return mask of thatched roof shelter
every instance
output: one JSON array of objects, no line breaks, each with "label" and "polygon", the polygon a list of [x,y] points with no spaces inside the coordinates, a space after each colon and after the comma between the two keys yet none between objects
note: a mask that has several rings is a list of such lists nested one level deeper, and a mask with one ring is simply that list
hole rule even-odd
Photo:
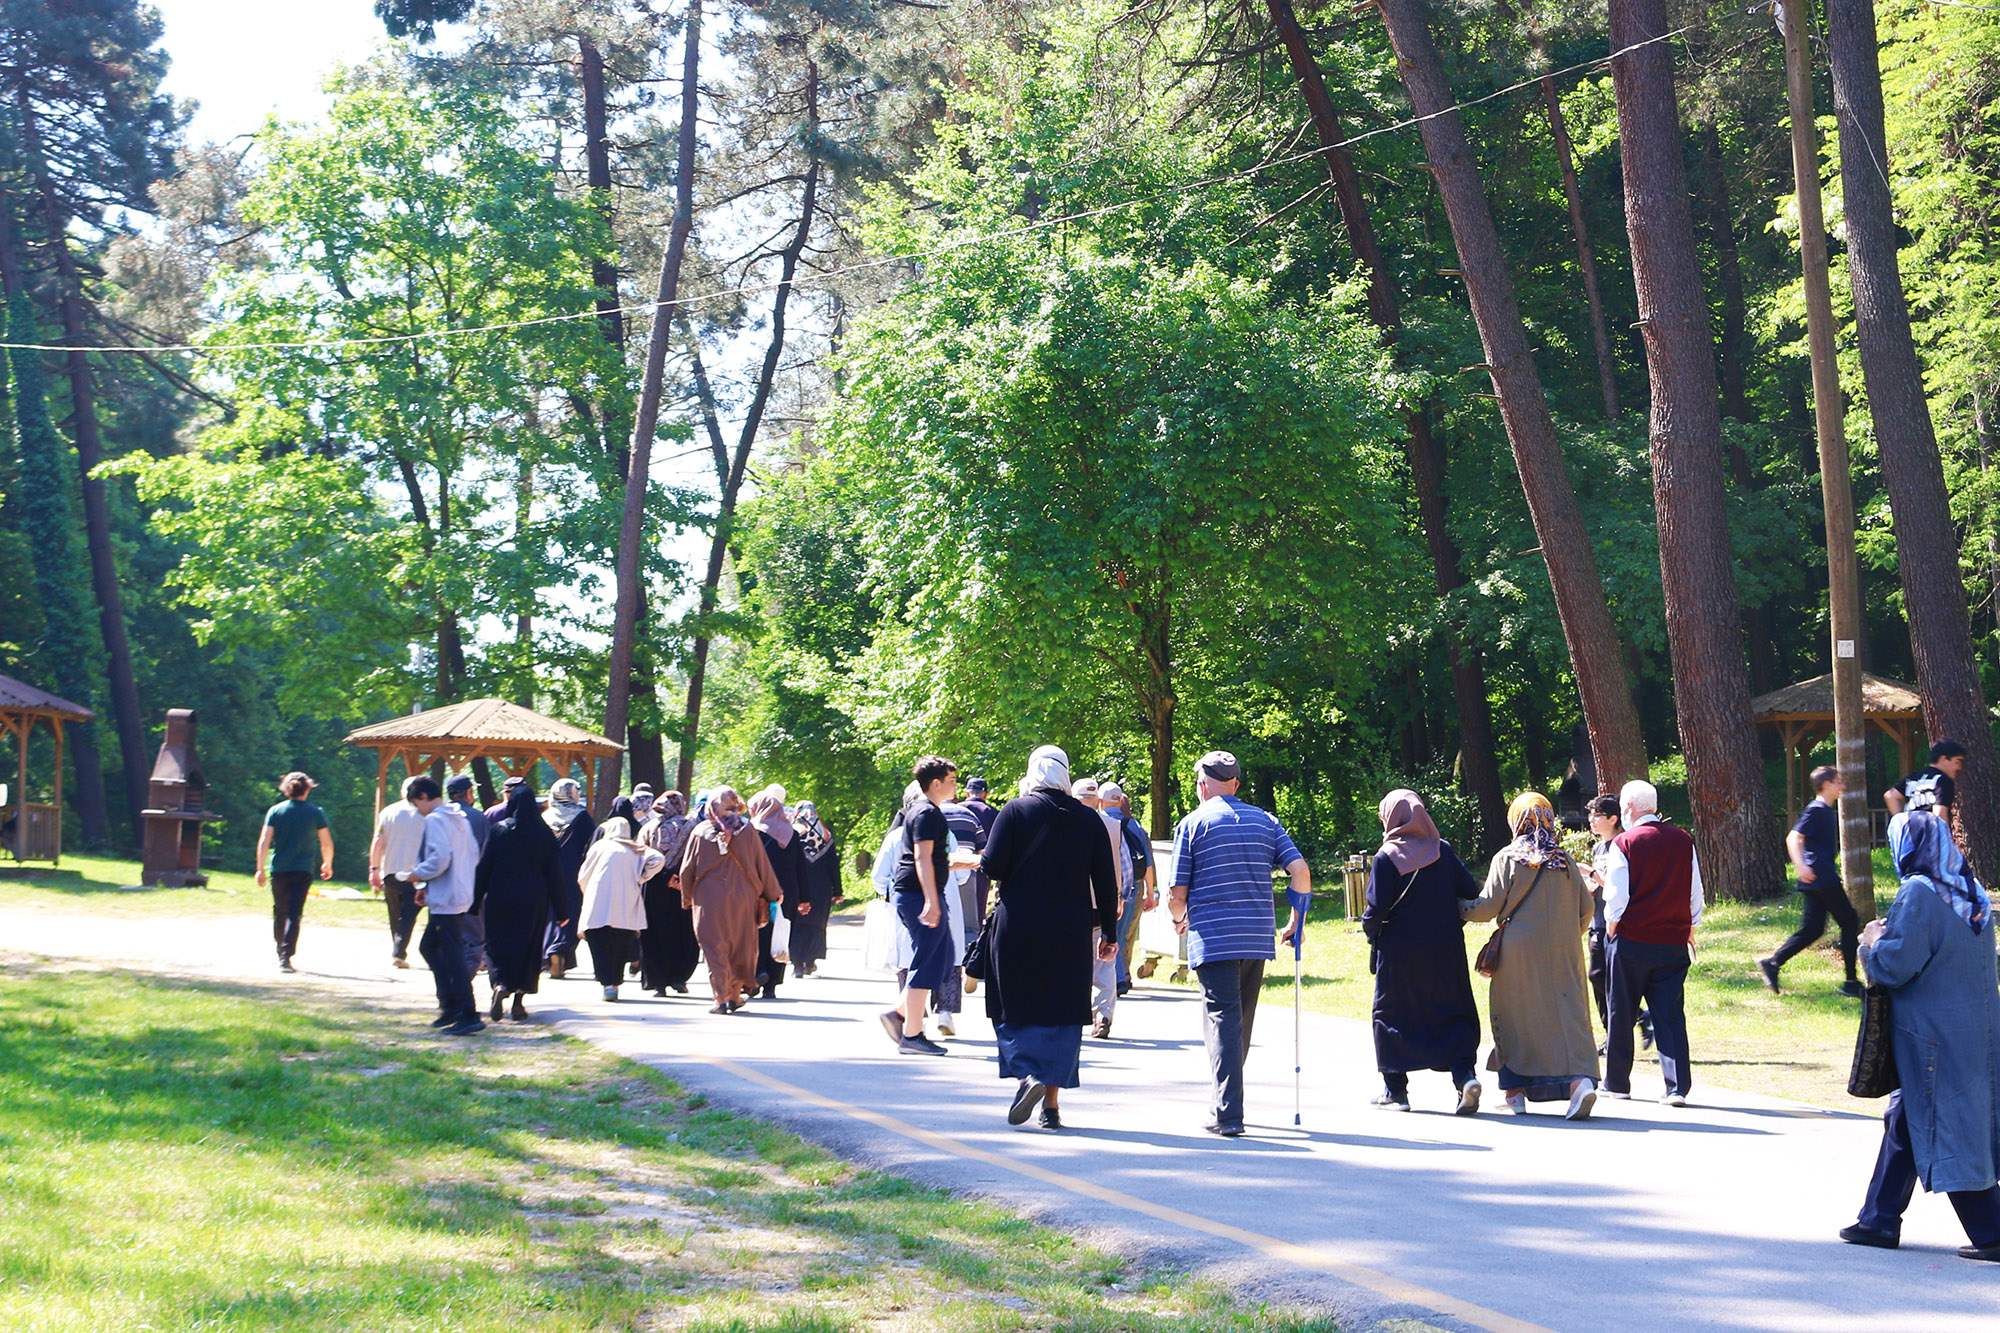
[{"label": "thatched roof shelter", "polygon": [[[17,752],[17,784],[7,805],[0,807],[0,826],[12,821],[12,832],[5,844],[16,861],[39,860],[59,862],[62,818],[62,772],[65,723],[91,722],[95,717],[91,710],[13,678],[0,675],[0,728],[14,738]],[[29,741],[37,724],[47,725],[55,737],[54,803],[29,803],[27,797]]]},{"label": "thatched roof shelter", "polygon": [[526,776],[538,762],[547,762],[561,776],[567,776],[573,764],[583,764],[586,794],[593,788],[593,760],[621,754],[625,747],[609,739],[553,719],[501,699],[486,698],[455,703],[357,729],[344,738],[345,742],[378,751],[377,812],[383,807],[389,765],[400,756],[408,773],[416,773],[436,762],[459,768],[476,758],[488,759],[511,776]]},{"label": "thatched roof shelter", "polygon": [[[1752,700],[1753,715],[1759,726],[1769,726],[1778,733],[1785,752],[1788,808],[1795,817],[1810,793],[1803,794],[1807,757],[1834,729],[1833,679],[1830,673],[1771,691]],[[1901,681],[1863,673],[1862,688],[1865,723],[1889,737],[1897,745],[1900,774],[1912,771],[1921,729],[1921,699],[1915,687]]]}]

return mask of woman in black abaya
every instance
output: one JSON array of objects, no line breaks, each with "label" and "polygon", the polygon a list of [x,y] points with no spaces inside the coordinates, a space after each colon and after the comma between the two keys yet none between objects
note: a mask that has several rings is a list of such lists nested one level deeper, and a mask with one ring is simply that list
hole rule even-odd
[{"label": "woman in black abaya", "polygon": [[556,838],[541,817],[535,792],[524,784],[511,792],[499,820],[493,827],[476,873],[476,893],[484,905],[487,964],[493,991],[491,1018],[500,1021],[506,1000],[512,998],[512,1018],[523,1021],[527,1016],[522,996],[537,991],[553,902],[562,891]]},{"label": "woman in black abaya", "polygon": [[813,802],[800,801],[794,824],[803,860],[803,908],[793,924],[790,956],[795,976],[813,976],[817,965],[826,955],[827,918],[832,904],[839,896],[841,866],[833,837],[818,816]]},{"label": "woman in black abaya", "polygon": [[1458,1090],[1457,1114],[1473,1114],[1479,1107],[1481,1088],[1475,1073],[1481,1030],[1465,956],[1461,902],[1478,898],[1481,890],[1448,842],[1442,840],[1419,795],[1400,788],[1389,793],[1378,806],[1386,837],[1372,864],[1361,926],[1373,949],[1370,966],[1376,971],[1373,1019],[1375,1051],[1385,1090],[1372,1100],[1374,1106],[1409,1111],[1408,1072],[1416,1070],[1449,1071]]},{"label": "woman in black abaya", "polygon": [[687,984],[701,957],[691,912],[684,902],[679,889],[679,869],[694,822],[688,815],[686,797],[678,791],[668,791],[654,800],[649,819],[641,833],[641,842],[666,856],[664,867],[646,881],[644,893],[647,927],[640,932],[641,987],[663,997],[669,989],[678,994],[687,994]]}]

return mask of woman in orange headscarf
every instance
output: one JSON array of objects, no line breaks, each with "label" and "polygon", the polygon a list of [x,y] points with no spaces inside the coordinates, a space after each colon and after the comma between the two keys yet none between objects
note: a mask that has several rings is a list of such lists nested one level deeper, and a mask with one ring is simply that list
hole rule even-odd
[{"label": "woman in orange headscarf", "polygon": [[1516,798],[1508,813],[1514,840],[1494,856],[1482,894],[1464,907],[1467,921],[1496,921],[1504,931],[1497,968],[1492,973],[1489,1011],[1495,1043],[1486,1066],[1496,1072],[1510,1111],[1524,1115],[1530,1101],[1567,1101],[1566,1118],[1586,1119],[1595,1103],[1599,1071],[1592,1025],[1583,938],[1593,919],[1594,903],[1585,880],[1561,845],[1552,806],[1544,795],[1527,791]]}]

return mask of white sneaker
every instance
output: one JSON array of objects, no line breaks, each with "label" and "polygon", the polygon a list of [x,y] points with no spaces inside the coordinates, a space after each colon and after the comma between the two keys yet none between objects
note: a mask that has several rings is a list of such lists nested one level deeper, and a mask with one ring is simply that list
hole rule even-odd
[{"label": "white sneaker", "polygon": [[1677,1093],[1669,1092],[1660,1097],[1660,1104],[1675,1107],[1685,1107],[1687,1103],[1686,1096]]},{"label": "white sneaker", "polygon": [[1477,1079],[1470,1079],[1459,1091],[1459,1102],[1454,1114],[1461,1115],[1473,1115],[1479,1110],[1483,1087]]},{"label": "white sneaker", "polygon": [[616,1001],[618,998],[618,987],[613,985],[603,987],[603,998],[607,1001]]},{"label": "white sneaker", "polygon": [[947,1014],[941,1016],[937,1024],[937,1030],[940,1035],[954,1038],[956,1034],[955,1025],[952,1015]]},{"label": "white sneaker", "polygon": [[1594,1106],[1597,1094],[1595,1081],[1587,1078],[1578,1078],[1574,1083],[1565,1118],[1572,1121],[1578,1121],[1588,1119]]},{"label": "white sneaker", "polygon": [[1519,1116],[1524,1116],[1528,1114],[1529,1110],[1524,1093],[1512,1093],[1507,1095],[1505,1099],[1507,1107],[1512,1114]]}]

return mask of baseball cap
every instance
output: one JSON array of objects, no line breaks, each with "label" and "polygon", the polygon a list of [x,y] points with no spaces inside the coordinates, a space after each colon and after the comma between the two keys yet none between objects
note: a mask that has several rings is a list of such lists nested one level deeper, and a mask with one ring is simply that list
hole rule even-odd
[{"label": "baseball cap", "polygon": [[973,777],[967,781],[966,786],[968,793],[975,795],[984,795],[989,789],[987,781],[984,777]]},{"label": "baseball cap", "polygon": [[1218,750],[1205,753],[1197,763],[1197,771],[1215,781],[1224,782],[1238,780],[1241,775],[1240,765],[1236,757],[1230,752]]},{"label": "baseball cap", "polygon": [[461,774],[453,777],[446,782],[445,789],[447,795],[469,790],[474,786],[473,779],[469,776]]},{"label": "baseball cap", "polygon": [[1094,796],[1099,795],[1099,784],[1095,778],[1086,777],[1077,780],[1072,784],[1070,793],[1073,797]]}]

